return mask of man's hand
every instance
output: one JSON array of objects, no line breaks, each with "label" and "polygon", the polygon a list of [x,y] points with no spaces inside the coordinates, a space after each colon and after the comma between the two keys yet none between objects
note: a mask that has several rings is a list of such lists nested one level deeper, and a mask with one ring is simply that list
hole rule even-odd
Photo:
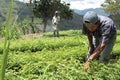
[{"label": "man's hand", "polygon": [[86,61],[84,66],[84,70],[86,73],[90,65],[90,62],[88,61]]},{"label": "man's hand", "polygon": [[56,25],[56,21],[55,23],[52,24]]}]

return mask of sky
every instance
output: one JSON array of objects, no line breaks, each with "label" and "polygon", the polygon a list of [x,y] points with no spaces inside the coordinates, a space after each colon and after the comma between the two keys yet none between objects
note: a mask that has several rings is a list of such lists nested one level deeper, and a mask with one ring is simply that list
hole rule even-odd
[{"label": "sky", "polygon": [[71,4],[70,8],[73,9],[77,9],[82,10],[90,8],[97,8],[102,7],[100,5],[106,0],[61,0],[64,1],[69,2]]},{"label": "sky", "polygon": [[[70,7],[71,9],[75,9],[82,10],[90,8],[97,8],[102,7],[100,5],[106,0],[61,0],[63,3],[63,1],[67,2],[71,4]],[[23,1],[26,2],[30,0],[18,0],[21,1]]]}]

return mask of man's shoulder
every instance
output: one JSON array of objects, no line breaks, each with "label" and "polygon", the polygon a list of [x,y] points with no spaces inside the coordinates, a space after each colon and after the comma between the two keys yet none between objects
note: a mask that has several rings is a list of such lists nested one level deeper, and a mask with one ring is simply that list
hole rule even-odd
[{"label": "man's shoulder", "polygon": [[55,18],[55,16],[52,17]]},{"label": "man's shoulder", "polygon": [[113,22],[113,21],[110,17],[106,16],[98,15],[100,16],[98,16],[101,23],[104,23]]},{"label": "man's shoulder", "polygon": [[112,19],[107,16],[99,16],[101,28],[108,27],[115,27],[116,25]]}]

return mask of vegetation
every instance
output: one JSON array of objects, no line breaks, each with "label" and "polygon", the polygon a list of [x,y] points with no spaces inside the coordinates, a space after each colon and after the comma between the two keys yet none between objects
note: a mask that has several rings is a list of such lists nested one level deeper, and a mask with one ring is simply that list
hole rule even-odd
[{"label": "vegetation", "polygon": [[120,0],[105,0],[105,1],[102,5],[102,6],[105,10],[106,11],[109,13],[110,13],[111,17],[116,21],[119,26],[120,26],[120,22],[119,24],[120,18],[119,20],[120,12]]},{"label": "vegetation", "polygon": [[70,4],[66,4],[65,2],[63,3],[61,3],[61,0],[35,0],[33,3],[34,7],[33,8],[33,12],[36,17],[41,18],[42,18],[44,26],[43,32],[47,31],[46,30],[47,21],[50,19],[52,19],[53,15],[54,15],[56,10],[59,11],[60,11],[61,19],[63,18],[66,19],[71,19],[73,16],[73,12],[69,7]]},{"label": "vegetation", "polygon": [[10,10],[9,11],[8,18],[6,22],[5,33],[5,38],[4,47],[3,54],[2,67],[0,80],[4,80],[5,78],[6,65],[7,65],[8,56],[10,43],[9,35],[10,31],[10,22],[12,11],[13,4],[13,0],[11,0]]},{"label": "vegetation", "polygon": [[[60,2],[56,0],[53,3],[52,1],[54,0],[47,0],[51,2],[48,3],[48,4],[44,5],[42,4],[43,7],[38,7],[37,3],[41,1],[38,1],[33,4],[34,3],[29,4],[31,3],[23,3],[16,0],[14,2],[13,9],[13,11],[11,19],[11,23],[12,25],[15,21],[15,23],[14,27],[10,30],[12,30],[12,34],[17,35],[13,38],[19,38],[20,34],[24,35],[33,33],[37,33],[45,31],[44,29],[47,29],[43,27],[43,22],[44,22],[45,25],[50,24],[52,16],[53,16],[55,10],[59,10],[61,13],[61,19],[68,19],[72,18],[72,11],[73,10],[69,9],[69,4],[65,3],[61,4]],[[0,13],[1,11],[0,16],[0,36],[2,37],[4,36],[4,32],[5,22],[7,20],[7,16],[6,18],[9,9],[10,1],[12,0],[1,0],[0,3]],[[46,13],[43,11],[46,11],[48,16],[44,15]],[[48,9],[44,9],[46,8],[43,6],[47,6]],[[48,8],[48,6],[49,3],[51,4]],[[45,19],[43,21],[43,18],[44,16]],[[44,2],[45,2],[45,0],[41,0]],[[46,20],[45,20],[46,18],[47,19],[47,23]],[[34,15],[33,12],[33,10],[34,11]],[[39,10],[40,12],[40,13],[38,12]],[[41,5],[40,3],[39,5]],[[56,6],[57,4],[57,8]],[[15,34],[14,32],[15,30]],[[34,7],[34,10],[33,9]],[[50,11],[47,11],[48,10]],[[43,12],[45,13],[42,13]],[[52,14],[49,14],[50,13]]]},{"label": "vegetation", "polygon": [[[31,15],[30,9],[29,8],[26,4],[15,0],[14,3],[12,15],[12,19],[11,17],[12,20],[16,19],[17,15],[18,17],[18,21],[22,21],[24,17],[25,18],[29,16],[30,15]],[[7,20],[7,17],[9,9],[10,1],[12,0],[0,0],[0,21],[2,22]]]},{"label": "vegetation", "polygon": [[[12,40],[10,44],[10,52],[8,57],[8,61],[6,73],[6,80],[93,80],[91,79],[100,80],[109,80],[113,79],[114,80],[118,80],[120,79],[119,74],[120,76],[120,63],[119,52],[120,52],[119,48],[120,42],[119,44],[120,38],[120,31],[118,31],[118,33],[117,40],[112,53],[110,62],[108,64],[104,63],[100,63],[96,60],[93,61],[89,70],[87,71],[89,72],[84,72],[83,69],[84,64],[87,50],[88,48],[88,44],[87,37],[83,35],[82,36],[81,30],[70,30],[68,31],[60,31],[60,36],[59,38],[55,37],[53,37],[51,32],[46,33],[41,37],[29,39],[24,39]],[[3,48],[2,44],[3,46],[4,41],[1,41],[0,44],[0,48],[1,52]],[[2,51],[1,54],[2,56]]]},{"label": "vegetation", "polygon": [[[30,18],[32,14],[32,12],[29,6],[28,6],[24,3],[18,1],[14,1],[12,13],[11,17],[12,16],[10,20],[11,20],[11,24],[14,25],[12,28],[10,28],[12,32],[12,34],[16,34],[16,36],[17,34],[16,38],[20,37],[17,35],[22,34],[25,34],[32,33],[33,30],[31,28],[33,27],[30,26],[31,20],[31,18]],[[4,35],[4,30],[6,25],[7,15],[8,15],[10,2],[12,0],[0,0],[0,36],[3,37]],[[37,20],[37,24],[39,20],[39,24],[41,23],[40,18],[38,21],[38,19],[35,19],[35,23],[32,25],[36,24],[36,20]],[[28,30],[29,30],[29,32],[25,31]],[[35,28],[36,30],[36,27]]]},{"label": "vegetation", "polygon": [[[53,37],[52,32],[42,33],[37,34],[37,35],[41,35],[41,37],[27,38],[20,37],[18,38],[20,30],[23,29],[23,34],[24,34],[28,31],[25,31],[28,24],[24,21],[23,20],[22,28],[18,28],[19,24],[17,24],[17,18],[10,24],[10,17],[12,9],[12,3],[11,6],[8,19],[7,18],[6,26],[5,28],[2,24],[1,33],[5,36],[2,40],[0,37],[0,63],[0,71],[2,72],[1,76],[1,80],[51,80],[120,80],[119,74],[120,76],[120,51],[119,47],[120,43],[120,31],[118,30],[117,38],[116,43],[112,52],[110,62],[108,63],[100,63],[96,60],[92,61],[91,65],[88,71],[89,72],[84,72],[83,69],[84,64],[88,47],[88,44],[87,37],[83,35],[82,34],[81,30],[76,30],[60,31],[60,37]],[[9,25],[12,25],[11,30]],[[11,0],[4,0],[9,2]],[[2,61],[2,57],[3,59],[3,64]],[[9,49],[9,54],[8,52]]]}]

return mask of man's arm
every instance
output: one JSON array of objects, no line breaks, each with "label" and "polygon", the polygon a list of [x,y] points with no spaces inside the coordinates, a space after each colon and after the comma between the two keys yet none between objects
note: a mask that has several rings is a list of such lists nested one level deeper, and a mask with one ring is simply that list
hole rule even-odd
[{"label": "man's arm", "polygon": [[104,48],[106,44],[104,43],[100,43],[93,53],[92,52],[91,56],[88,58],[92,60],[94,59],[101,53]]},{"label": "man's arm", "polygon": [[100,43],[99,45],[95,50],[90,56],[89,58],[85,63],[84,67],[84,71],[88,71],[86,70],[88,69],[90,65],[90,61],[96,58],[101,52],[104,48],[106,44],[104,43]]},{"label": "man's arm", "polygon": [[91,35],[87,35],[89,43],[89,53],[92,54],[94,50],[93,39]]}]

